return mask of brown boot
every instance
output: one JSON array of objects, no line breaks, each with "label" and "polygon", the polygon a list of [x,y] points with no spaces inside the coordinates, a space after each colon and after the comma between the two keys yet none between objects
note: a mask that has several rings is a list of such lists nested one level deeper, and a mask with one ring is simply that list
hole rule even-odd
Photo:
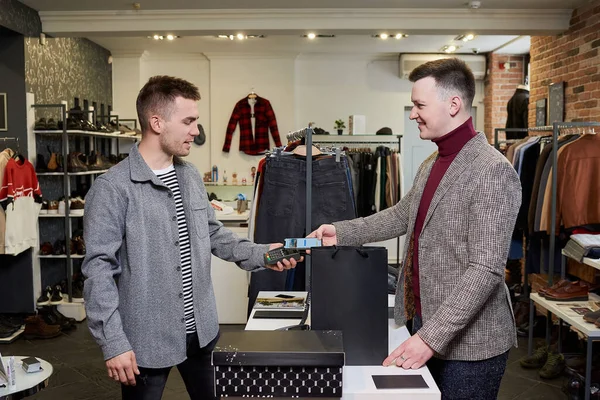
[{"label": "brown boot", "polygon": [[67,168],[68,172],[83,172],[88,170],[86,166],[79,160],[78,155],[80,153],[73,152],[68,155],[67,160]]},{"label": "brown boot", "polygon": [[59,167],[57,159],[57,153],[51,153],[50,159],[47,165],[47,169],[48,171],[53,172],[57,171],[58,167]]},{"label": "brown boot", "polygon": [[33,339],[43,339],[52,338],[57,336],[61,333],[59,325],[49,325],[38,315],[26,317],[25,321],[26,325],[24,330],[23,337],[28,340]]}]

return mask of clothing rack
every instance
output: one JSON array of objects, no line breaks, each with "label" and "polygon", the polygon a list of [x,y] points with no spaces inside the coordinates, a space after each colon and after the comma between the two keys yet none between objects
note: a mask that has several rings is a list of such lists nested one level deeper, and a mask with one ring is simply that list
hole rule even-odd
[{"label": "clothing rack", "polygon": [[[311,227],[312,221],[311,217],[312,209],[312,156],[313,132],[312,125],[310,122],[307,127],[296,131],[290,132],[287,135],[288,142],[305,139],[306,153],[306,208],[305,231],[307,235],[312,232]],[[308,293],[307,298],[307,306],[310,306],[310,298],[311,260],[310,255],[306,254],[305,257],[305,286]]]},{"label": "clothing rack", "polygon": [[[360,144],[363,145],[398,145],[398,152],[401,152],[401,145],[402,135],[339,135],[335,136],[319,135],[319,138],[312,141],[316,144],[325,144],[350,145]],[[396,237],[396,268],[399,269],[401,256],[400,253],[400,237]],[[398,199],[400,199],[400,193],[398,193]]]},{"label": "clothing rack", "polygon": [[[556,213],[557,191],[558,143],[558,137],[567,134],[574,133],[570,130],[576,130],[576,133],[585,133],[585,128],[591,128],[594,133],[597,126],[600,131],[600,122],[554,122],[551,128],[552,132],[552,161],[551,216],[549,260],[549,274],[548,283],[549,287],[553,285],[554,265],[554,254],[556,242]],[[587,339],[586,370],[585,374],[584,399],[589,400],[590,395],[592,360],[592,350],[593,342],[600,340],[597,331],[586,333]],[[534,306],[534,299],[530,297],[529,333],[528,354],[531,356],[533,348],[533,328]],[[550,329],[552,322],[551,317],[552,311],[547,311],[546,328],[546,343],[550,344]],[[559,352],[561,351],[562,331],[563,318],[558,314],[559,320],[559,329],[558,338]],[[561,278],[565,276],[565,256],[561,256],[562,261]],[[540,130],[549,131],[548,127],[541,127],[535,130]],[[536,299],[536,302],[541,301]]]}]

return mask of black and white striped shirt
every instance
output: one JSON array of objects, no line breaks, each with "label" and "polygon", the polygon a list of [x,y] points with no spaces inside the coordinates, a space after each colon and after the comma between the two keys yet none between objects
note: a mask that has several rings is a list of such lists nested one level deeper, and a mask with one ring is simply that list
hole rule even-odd
[{"label": "black and white striped shirt", "polygon": [[181,268],[183,284],[184,313],[186,324],[186,333],[191,333],[196,332],[196,327],[194,315],[193,302],[192,277],[191,264],[191,251],[189,234],[183,206],[181,193],[179,187],[175,169],[173,165],[163,170],[154,170],[154,172],[161,181],[173,192],[173,198],[175,202],[179,236],[181,264]]}]

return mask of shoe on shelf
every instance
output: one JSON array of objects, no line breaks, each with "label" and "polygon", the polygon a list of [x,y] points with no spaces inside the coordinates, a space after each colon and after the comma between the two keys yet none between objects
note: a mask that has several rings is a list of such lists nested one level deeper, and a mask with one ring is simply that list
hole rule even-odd
[{"label": "shoe on shelf", "polygon": [[50,305],[57,305],[62,303],[63,299],[61,295],[61,286],[58,284],[54,286],[52,290],[52,294],[50,300]]},{"label": "shoe on shelf", "polygon": [[66,254],[66,245],[64,240],[59,240],[56,240],[53,247],[53,254],[56,255],[62,255]]},{"label": "shoe on shelf", "polygon": [[552,286],[548,288],[541,288],[538,292],[539,296],[545,297],[545,293],[549,290],[556,290],[560,288],[568,285],[572,283],[572,282],[566,279],[561,279]]},{"label": "shoe on shelf", "polygon": [[78,157],[80,153],[76,152],[71,152],[67,157],[67,168],[68,172],[83,172],[88,171],[88,169],[82,161]]},{"label": "shoe on shelf", "polygon": [[58,156],[57,153],[51,152],[50,159],[46,167],[47,170],[51,172],[57,172],[59,167],[57,156]]},{"label": "shoe on shelf", "polygon": [[588,322],[589,323],[595,323],[600,317],[600,309],[595,311],[586,313],[583,316],[584,321]]},{"label": "shoe on shelf", "polygon": [[545,365],[548,359],[548,347],[545,343],[544,345],[536,349],[534,353],[530,356],[525,356],[519,360],[521,367],[529,369],[541,368]]},{"label": "shoe on shelf", "polygon": [[56,306],[50,306],[46,308],[48,308],[51,314],[52,314],[60,321],[64,321],[68,322],[71,326],[71,329],[77,328],[76,327],[75,323],[78,322],[73,318],[68,317],[59,312]]},{"label": "shoe on shelf", "polygon": [[55,200],[53,200],[48,203],[48,209],[47,214],[57,215],[58,214],[59,202]]},{"label": "shoe on shelf", "polygon": [[49,118],[47,122],[47,126],[46,129],[49,130],[58,130],[59,128],[58,124],[53,118]]},{"label": "shoe on shelf", "polygon": [[565,367],[565,361],[564,357],[561,353],[557,353],[549,352],[547,358],[546,362],[539,372],[539,377],[546,379],[553,379],[559,377],[562,373]]},{"label": "shoe on shelf", "polygon": [[43,242],[40,248],[40,255],[52,255],[54,251],[54,249],[51,243],[49,242]]},{"label": "shoe on shelf", "polygon": [[37,154],[36,159],[36,166],[35,168],[36,172],[46,172],[48,171],[47,164],[46,164],[44,156],[41,154]]},{"label": "shoe on shelf", "polygon": [[48,210],[49,204],[48,200],[43,200],[42,203],[39,213],[41,215],[46,215],[48,214]]},{"label": "shoe on shelf", "polygon": [[34,130],[47,130],[47,124],[46,119],[42,117],[37,121],[36,122],[34,126]]},{"label": "shoe on shelf", "polygon": [[0,339],[5,339],[10,337],[14,335],[20,328],[16,328],[7,326],[6,325],[0,324]]},{"label": "shoe on shelf", "polygon": [[41,296],[37,299],[36,303],[38,306],[42,306],[49,305],[50,303],[50,299],[52,295],[52,290],[51,286],[47,286],[42,292]]},{"label": "shoe on shelf", "polygon": [[36,316],[31,316],[25,319],[25,329],[23,335],[24,338],[28,340],[33,339],[42,339],[53,338],[59,336],[61,332],[59,325],[49,325],[43,320],[41,316],[35,315]]},{"label": "shoe on shelf", "polygon": [[82,236],[74,236],[71,242],[72,248],[71,246],[72,254],[85,255],[86,253],[86,249],[84,240]]},{"label": "shoe on shelf", "polygon": [[587,284],[581,281],[576,281],[578,282],[573,282],[554,290],[553,289],[549,289],[545,292],[544,296],[547,300],[556,301],[588,301],[588,294],[589,288]]},{"label": "shoe on shelf", "polygon": [[70,214],[73,215],[80,215],[80,216],[84,215],[85,201],[79,197],[74,197],[76,198],[71,199],[70,206]]},{"label": "shoe on shelf", "polygon": [[57,311],[55,312],[56,306],[46,306],[38,309],[38,313],[47,324],[53,326],[51,325],[59,326],[61,331],[66,331],[75,328],[74,324],[69,320]]}]

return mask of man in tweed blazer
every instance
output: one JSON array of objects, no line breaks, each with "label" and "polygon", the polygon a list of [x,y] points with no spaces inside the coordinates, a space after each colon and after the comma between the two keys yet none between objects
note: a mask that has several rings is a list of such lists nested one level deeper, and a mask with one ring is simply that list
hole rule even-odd
[{"label": "man in tweed blazer", "polygon": [[409,78],[413,83],[411,119],[418,123],[421,139],[435,141],[439,150],[422,163],[411,189],[397,205],[371,216],[322,226],[310,236],[323,239],[325,245],[347,245],[356,246],[408,234],[395,302],[395,320],[400,325],[411,319],[413,323],[413,336],[391,353],[383,364],[415,369],[427,363],[445,399],[489,399],[496,398],[510,348],[516,344],[515,328],[508,290],[504,282],[504,270],[511,236],[521,201],[521,185],[515,170],[499,152],[489,145],[484,134],[475,132],[469,116],[475,90],[474,76],[465,63],[456,59],[444,59],[423,64],[412,72]]}]

